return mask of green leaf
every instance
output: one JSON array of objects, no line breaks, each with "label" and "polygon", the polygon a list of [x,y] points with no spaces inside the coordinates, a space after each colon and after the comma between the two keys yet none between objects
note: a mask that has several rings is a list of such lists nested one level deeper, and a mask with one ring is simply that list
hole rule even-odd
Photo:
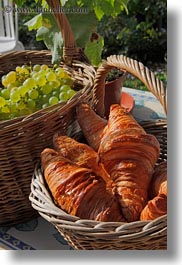
[{"label": "green leaf", "polygon": [[102,50],[104,46],[104,40],[101,36],[97,34],[98,38],[93,40],[92,41],[92,37],[86,44],[85,50],[85,54],[89,59],[92,65],[96,66],[97,68],[101,62],[101,58]]},{"label": "green leaf", "polygon": [[53,64],[58,63],[61,61],[62,49],[63,42],[61,33],[55,32],[50,32],[52,31],[44,27],[42,27],[37,31],[36,38],[38,41],[43,40],[47,48],[51,51],[52,55],[52,62]]},{"label": "green leaf", "polygon": [[67,16],[70,24],[73,31],[76,42],[78,47],[85,47],[86,42],[89,40],[91,33],[96,31],[97,21],[95,14],[92,12],[93,13],[85,14],[68,14]]},{"label": "green leaf", "polygon": [[123,11],[125,10],[127,14],[127,6],[128,0],[107,0],[103,1],[95,0],[93,6],[95,13],[99,21],[100,20],[102,19],[104,15],[109,16],[115,17]]},{"label": "green leaf", "polygon": [[111,1],[101,1],[101,5],[100,3],[103,12],[106,16],[110,16],[112,13],[112,12],[114,5],[113,6],[114,2],[112,0],[112,4]]},{"label": "green leaf", "polygon": [[96,6],[94,9],[96,15],[99,21],[101,20],[104,15],[104,13],[100,7]]},{"label": "green leaf", "polygon": [[64,6],[65,4],[68,0],[60,0],[61,6]]},{"label": "green leaf", "polygon": [[39,29],[42,25],[42,15],[41,13],[37,15],[30,20],[25,23],[26,26],[28,26],[29,31],[34,30],[35,30]]},{"label": "green leaf", "polygon": [[14,0],[15,4],[20,7],[28,0]]},{"label": "green leaf", "polygon": [[115,0],[109,0],[110,3],[114,8],[114,4]]},{"label": "green leaf", "polygon": [[38,41],[43,40],[47,48],[51,51],[52,55],[52,64],[60,62],[62,54],[62,50],[63,42],[62,36],[58,26],[52,14],[48,13],[50,14],[43,14],[42,17],[42,26],[37,30],[36,39]]},{"label": "green leaf", "polygon": [[127,15],[128,13],[128,7],[127,9],[128,0],[123,0],[122,3],[121,9],[119,10],[124,11],[124,9]]}]

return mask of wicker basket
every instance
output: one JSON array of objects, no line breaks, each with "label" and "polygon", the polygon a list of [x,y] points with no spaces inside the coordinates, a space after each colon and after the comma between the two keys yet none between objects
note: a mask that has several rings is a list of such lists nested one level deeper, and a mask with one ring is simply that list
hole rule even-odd
[{"label": "wicker basket", "polygon": [[[138,221],[129,223],[111,222],[101,222],[90,220],[84,220],[66,213],[55,205],[44,181],[44,177],[41,168],[40,164],[37,164],[32,180],[30,198],[33,208],[37,210],[41,216],[54,225],[70,246],[74,249],[83,249],[87,250],[98,249],[125,250],[131,249],[139,250],[162,249],[167,249],[167,215],[160,217],[153,221]],[[123,56],[110,56],[98,70],[95,80],[95,100],[98,99],[96,104],[97,110],[102,116],[104,112],[103,102],[104,80],[110,68],[116,67],[124,71],[127,71],[137,77],[145,83],[149,89],[162,103],[162,104],[166,111],[166,91],[161,82],[142,64]],[[167,120],[159,120],[157,121],[146,121],[142,123],[142,125],[148,133],[155,135],[159,140],[161,147],[160,157],[157,163],[167,160]]]},{"label": "wicker basket", "polygon": [[[61,64],[66,71],[72,75],[75,85],[79,90],[71,100],[64,105],[60,103],[46,109],[38,111],[28,116],[0,122],[0,207],[1,211],[0,216],[0,225],[11,225],[23,222],[33,217],[37,212],[31,206],[29,199],[31,178],[37,161],[43,148],[52,145],[52,135],[58,130],[64,133],[72,126],[75,127],[74,118],[74,107],[80,100],[84,100],[88,101],[90,105],[93,105],[93,88],[95,72],[94,68],[87,62],[81,50],[76,45],[73,34],[66,17],[63,13],[56,13],[55,15],[64,39],[63,60]],[[0,56],[0,77],[11,70],[14,70],[17,65],[28,64],[46,64],[51,66],[51,53],[48,51],[29,51],[25,51],[13,52]],[[59,0],[48,1],[52,8],[58,9]]]}]

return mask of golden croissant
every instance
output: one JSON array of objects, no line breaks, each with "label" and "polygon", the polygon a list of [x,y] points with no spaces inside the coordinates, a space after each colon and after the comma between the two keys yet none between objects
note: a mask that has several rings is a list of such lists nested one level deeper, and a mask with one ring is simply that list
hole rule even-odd
[{"label": "golden croissant", "polygon": [[93,220],[109,222],[116,221],[125,221],[120,210],[119,205],[115,197],[111,193],[107,192],[106,188],[106,184],[101,177],[95,175],[91,169],[85,168],[80,166],[66,158],[56,151],[52,149],[45,148],[41,154],[41,161],[45,179],[48,185],[53,197],[56,204],[69,214],[77,216],[83,219],[89,219]]},{"label": "golden croissant", "polygon": [[99,116],[94,111],[87,103],[81,103],[83,104],[79,104],[76,109],[77,115],[77,120],[87,141],[90,146],[96,151],[97,151],[99,146],[101,137],[103,130],[107,123],[107,121]]},{"label": "golden croissant", "polygon": [[141,211],[142,211],[148,200],[148,188],[153,172],[154,165],[158,159],[160,151],[160,146],[158,141],[154,136],[147,134],[144,130],[133,117],[133,116],[118,104],[113,104],[110,108],[110,112],[108,122],[103,131],[99,149],[98,148],[99,159],[104,165],[112,180],[115,182],[117,191],[117,197],[122,209],[123,215],[127,221],[134,221],[139,219]]},{"label": "golden croissant", "polygon": [[152,178],[149,189],[150,199],[145,207],[142,211],[141,213],[140,220],[152,220],[163,215],[167,213],[167,162],[165,161],[156,166],[153,176],[152,177]]},{"label": "golden croissant", "polygon": [[166,214],[167,212],[167,197],[166,195],[161,193],[162,194],[159,194],[151,200],[149,200],[147,204],[144,208],[141,213],[140,218],[141,221],[148,220],[153,220],[161,216]]},{"label": "golden croissant", "polygon": [[109,175],[105,169],[103,165],[103,164],[98,162],[98,154],[89,146],[87,144],[81,143],[72,138],[65,135],[54,134],[53,141],[54,148],[66,158],[67,158],[78,165],[82,167],[86,167],[87,168],[92,169],[95,174],[103,178],[103,179],[106,183],[107,188],[111,190],[114,189],[114,184],[111,180]]},{"label": "golden croissant", "polygon": [[152,178],[150,185],[149,194],[150,198],[154,198],[156,196],[160,193],[167,195],[167,162],[165,161],[156,166]]}]

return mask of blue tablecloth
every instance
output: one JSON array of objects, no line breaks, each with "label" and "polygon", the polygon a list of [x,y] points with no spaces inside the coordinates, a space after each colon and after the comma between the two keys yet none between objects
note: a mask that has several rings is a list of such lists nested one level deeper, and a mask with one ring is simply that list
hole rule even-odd
[{"label": "blue tablecloth", "polygon": [[[0,249],[23,250],[68,250],[72,248],[67,244],[63,238],[54,227],[53,225],[49,223],[41,217],[36,218],[31,220],[26,223],[16,225],[12,227],[0,227]],[[134,99],[135,103],[134,108],[132,112],[133,116],[139,121],[143,120],[160,119],[166,119],[163,109],[161,105],[157,100],[150,92],[146,91],[141,91],[124,87],[122,90],[123,91],[131,95]]]}]

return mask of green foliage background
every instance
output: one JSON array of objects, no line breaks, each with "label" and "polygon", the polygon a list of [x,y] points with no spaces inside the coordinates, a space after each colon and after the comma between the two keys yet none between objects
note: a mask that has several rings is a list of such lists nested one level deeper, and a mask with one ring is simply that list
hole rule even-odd
[{"label": "green foliage background", "polygon": [[167,49],[167,0],[130,0],[127,6],[128,10],[128,14],[123,13],[119,15],[114,20],[111,16],[108,20],[105,16],[99,25],[98,30],[100,34],[104,37],[105,44],[103,52],[103,56],[104,58],[112,54],[124,54],[131,57],[148,64],[161,63],[166,63]]},{"label": "green foliage background", "polygon": [[[104,16],[111,17],[115,17],[122,12],[127,12],[127,6],[128,0],[104,0],[106,1],[98,0],[91,1],[89,0],[60,0],[62,9],[65,13],[73,31],[77,45],[84,50],[85,54],[94,66],[98,66],[101,62],[101,56],[104,43],[103,37],[97,33],[98,37],[96,39],[92,37],[93,33],[94,35],[97,30],[97,25],[99,20],[100,22]],[[33,8],[31,3],[27,0],[13,0],[21,7],[27,5],[27,12],[32,7],[31,12],[39,6],[40,14],[34,15],[32,19],[26,22],[27,27],[30,31],[35,30],[37,31],[36,36],[36,40],[43,40],[46,46],[52,53],[52,62],[55,63],[61,61],[63,41],[61,33],[58,27],[52,12],[50,12],[50,7],[46,2],[46,0],[33,0],[37,7]],[[41,7],[43,7],[42,12],[41,11]],[[87,12],[83,12],[84,9]]]},{"label": "green foliage background", "polygon": [[[148,64],[165,64],[167,55],[167,0],[129,0],[127,5],[128,13],[122,12],[115,17],[103,15],[101,10],[97,9],[97,14],[100,19],[98,24],[97,31],[104,39],[104,48],[102,54],[102,59],[112,54],[124,54]],[[19,36],[21,40],[28,49],[45,49],[46,47],[43,41],[36,41],[36,31],[28,31],[24,23],[31,19],[36,14],[27,14],[19,13],[19,30],[20,28]],[[34,8],[37,4],[33,1],[29,0],[19,0],[27,3],[22,6],[26,7],[26,6]],[[108,2],[107,1],[96,1],[102,4],[103,2],[103,8],[107,14],[108,6],[107,8]],[[93,5],[95,1],[88,1],[87,5]],[[71,5],[72,0],[69,1]]]}]

